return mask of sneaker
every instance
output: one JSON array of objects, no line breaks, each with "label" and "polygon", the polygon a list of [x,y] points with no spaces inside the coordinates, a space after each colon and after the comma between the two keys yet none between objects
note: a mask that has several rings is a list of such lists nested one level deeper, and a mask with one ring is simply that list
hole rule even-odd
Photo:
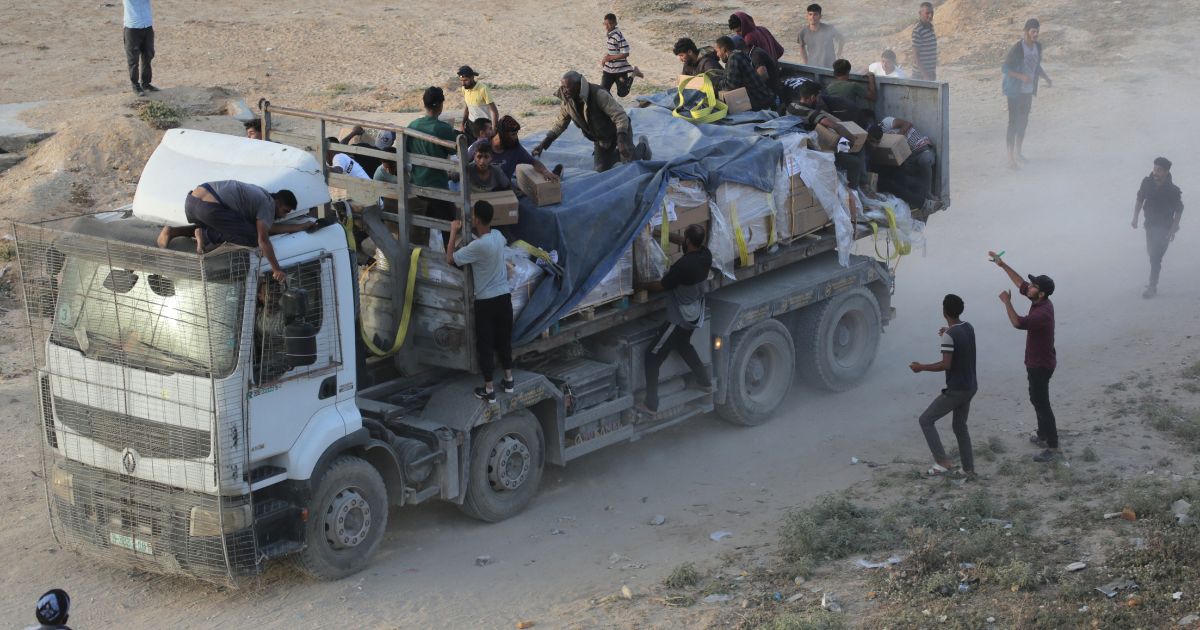
[{"label": "sneaker", "polygon": [[1030,443],[1043,449],[1048,449],[1048,443],[1045,439],[1035,434],[1030,436]]},{"label": "sneaker", "polygon": [[637,401],[634,406],[635,411],[642,414],[653,417],[657,415],[657,410],[648,408],[643,401]]},{"label": "sneaker", "polygon": [[509,380],[501,379],[501,386],[505,393],[514,393],[515,389],[515,380]]},{"label": "sneaker", "polygon": [[140,85],[135,84],[131,87],[134,94],[140,97],[146,96],[143,90]]},{"label": "sneaker", "polygon": [[1033,460],[1040,463],[1048,463],[1062,458],[1061,451],[1053,450],[1047,448],[1039,454],[1034,456]]},{"label": "sneaker", "polygon": [[1152,285],[1147,286],[1142,295],[1143,299],[1149,299],[1154,297],[1157,293],[1156,286]]},{"label": "sneaker", "polygon": [[497,399],[495,391],[487,391],[482,387],[474,388],[474,395],[481,400],[483,400],[491,404],[497,404]]},{"label": "sneaker", "polygon": [[145,83],[140,86],[146,92],[156,92],[160,89],[156,87],[149,83]]}]

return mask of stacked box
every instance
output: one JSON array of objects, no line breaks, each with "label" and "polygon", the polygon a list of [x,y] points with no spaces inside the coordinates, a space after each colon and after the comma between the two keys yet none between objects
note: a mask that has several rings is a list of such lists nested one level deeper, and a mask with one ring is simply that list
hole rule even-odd
[{"label": "stacked box", "polygon": [[819,124],[814,127],[818,137],[818,150],[828,152],[835,152],[842,136],[834,129]]},{"label": "stacked box", "polygon": [[828,214],[816,198],[811,189],[807,187],[799,174],[794,174],[789,177],[788,209],[790,221],[790,233],[793,238],[807,234],[828,224],[829,220]]},{"label": "stacked box", "polygon": [[515,193],[510,190],[481,193],[471,193],[472,203],[482,200],[488,201],[493,206],[494,212],[490,226],[513,225],[518,224],[519,216],[519,204]]},{"label": "stacked box", "polygon": [[729,182],[725,182],[718,187],[714,200],[721,213],[726,232],[724,236],[725,242],[715,242],[711,238],[709,246],[715,256],[721,256],[724,263],[741,262],[735,229],[740,229],[747,253],[751,253],[769,245],[771,241],[771,233],[774,227],[774,201],[772,192],[759,190],[750,186]]},{"label": "stacked box", "polygon": [[900,166],[912,154],[906,137],[900,134],[884,133],[871,157],[873,162],[893,166]]},{"label": "stacked box", "polygon": [[728,113],[733,114],[750,111],[753,109],[747,90],[744,87],[729,91],[723,91],[719,92],[720,99],[726,103],[728,107]]},{"label": "stacked box", "polygon": [[849,152],[854,153],[861,151],[865,145],[868,137],[867,132],[854,122],[844,121],[837,124],[835,128],[842,137],[850,141],[851,146]]},{"label": "stacked box", "polygon": [[593,288],[576,307],[572,312],[607,303],[633,294],[633,255],[632,248],[626,250],[602,281]]},{"label": "stacked box", "polygon": [[519,189],[539,207],[554,204],[560,203],[562,199],[561,182],[549,179],[537,171],[533,165],[527,164],[518,164],[515,171],[516,182]]}]

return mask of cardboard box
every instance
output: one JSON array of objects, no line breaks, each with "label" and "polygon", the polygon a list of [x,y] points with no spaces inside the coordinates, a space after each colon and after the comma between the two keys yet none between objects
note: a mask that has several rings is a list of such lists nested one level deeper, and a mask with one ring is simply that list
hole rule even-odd
[{"label": "cardboard box", "polygon": [[675,85],[677,86],[686,80],[688,82],[684,85],[684,89],[703,90],[704,84],[704,77],[700,76],[695,76],[679,74]]},{"label": "cardboard box", "polygon": [[834,128],[830,128],[819,124],[814,127],[818,137],[818,150],[828,152],[835,152],[841,136]]},{"label": "cardboard box", "polygon": [[517,187],[539,207],[559,203],[562,199],[561,182],[552,180],[539,173],[532,164],[518,164],[515,171]]},{"label": "cardboard box", "polygon": [[738,88],[730,91],[721,91],[719,94],[720,98],[728,105],[728,114],[734,114],[753,110],[746,88]]},{"label": "cardboard box", "polygon": [[519,204],[515,192],[508,190],[483,193],[471,193],[471,203],[482,200],[488,201],[493,207],[494,213],[490,226],[514,225],[518,223]]},{"label": "cardboard box", "polygon": [[898,134],[886,133],[882,136],[877,148],[873,152],[871,158],[873,162],[895,166],[900,166],[910,156],[911,152],[907,139],[904,135]]},{"label": "cardboard box", "polygon": [[841,137],[848,139],[851,145],[850,150],[851,153],[859,152],[865,145],[867,140],[867,132],[854,122],[844,121],[835,126]]}]

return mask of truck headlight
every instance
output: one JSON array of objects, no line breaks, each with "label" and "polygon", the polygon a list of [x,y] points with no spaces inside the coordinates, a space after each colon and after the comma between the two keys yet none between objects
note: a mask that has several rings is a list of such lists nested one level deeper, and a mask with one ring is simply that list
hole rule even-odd
[{"label": "truck headlight", "polygon": [[251,505],[246,505],[232,507],[227,507],[221,510],[192,507],[190,514],[190,522],[189,535],[193,537],[202,537],[219,536],[249,527],[252,520]]},{"label": "truck headlight", "polygon": [[51,469],[50,478],[51,491],[53,495],[61,499],[71,505],[75,505],[75,500],[73,488],[73,475],[56,466]]}]

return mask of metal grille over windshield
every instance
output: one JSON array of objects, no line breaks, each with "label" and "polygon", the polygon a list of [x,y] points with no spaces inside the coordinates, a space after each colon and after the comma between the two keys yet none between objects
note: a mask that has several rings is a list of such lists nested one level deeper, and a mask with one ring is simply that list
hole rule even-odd
[{"label": "metal grille over windshield", "polygon": [[44,460],[54,535],[63,546],[135,568],[228,583],[259,570],[246,468],[248,458],[242,350],[251,346],[252,330],[241,325],[247,313],[246,280],[252,259],[248,249],[226,247],[205,255],[154,247],[151,225],[135,219],[103,215],[78,219],[71,224],[15,225],[14,232],[38,378]]}]

